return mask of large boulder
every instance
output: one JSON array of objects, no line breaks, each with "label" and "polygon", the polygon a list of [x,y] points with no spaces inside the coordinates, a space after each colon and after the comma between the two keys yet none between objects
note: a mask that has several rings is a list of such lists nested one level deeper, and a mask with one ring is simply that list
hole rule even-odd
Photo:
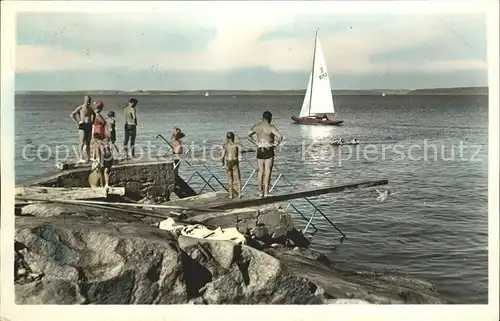
[{"label": "large boulder", "polygon": [[[42,303],[67,303],[67,296],[76,298],[74,303],[81,303],[80,296],[85,298],[85,303],[120,304],[180,303],[188,301],[182,265],[182,253],[173,234],[142,224],[132,224],[119,222],[104,224],[93,222],[81,217],[16,218],[16,241],[24,248],[23,259],[31,269],[43,274],[43,281],[35,286],[16,287],[16,295],[17,303],[30,303],[35,295],[40,302],[52,296],[50,300]],[[67,291],[52,291],[57,284],[66,286]]]},{"label": "large boulder", "polygon": [[326,298],[335,300],[327,300],[327,303],[345,303],[344,299],[354,300],[351,302],[367,302],[375,304],[442,304],[446,302],[437,291],[434,285],[426,281],[399,274],[384,272],[371,271],[352,265],[348,269],[344,267],[340,268],[324,255],[309,249],[295,248],[291,250],[284,248],[267,249],[266,252],[276,257],[284,264],[297,276],[305,278],[324,289]]},{"label": "large boulder", "polygon": [[116,222],[98,222],[82,216],[56,216],[52,217],[16,217],[15,251],[16,303],[21,304],[137,304],[205,303],[213,304],[230,303],[254,304],[259,303],[324,303],[322,290],[304,278],[294,276],[279,260],[265,253],[244,245],[237,245],[228,241],[207,241],[176,235],[142,223]]},{"label": "large boulder", "polygon": [[323,290],[304,278],[294,276],[286,266],[272,256],[248,246],[235,244],[228,241],[200,240],[189,237],[179,236],[179,245],[193,260],[199,264],[198,270],[192,272],[201,280],[208,280],[206,284],[200,287],[200,291],[206,303],[215,304],[227,303],[250,304],[262,303],[279,304],[316,304],[323,303]]}]

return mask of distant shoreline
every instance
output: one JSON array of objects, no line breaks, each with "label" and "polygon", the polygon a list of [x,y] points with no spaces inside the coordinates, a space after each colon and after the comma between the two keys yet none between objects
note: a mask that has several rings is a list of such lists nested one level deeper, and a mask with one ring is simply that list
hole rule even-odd
[{"label": "distant shoreline", "polygon": [[[207,91],[212,96],[224,96],[269,95],[298,95],[303,96],[306,90],[180,90],[172,91],[150,90],[123,91],[117,90],[93,90],[83,91],[79,90],[77,91],[16,91],[15,95],[51,95],[55,94],[62,95],[81,95],[85,94],[104,95],[154,95],[177,96],[181,95],[186,96],[204,96]],[[457,88],[439,88],[427,89],[407,90],[403,89],[399,90],[390,89],[356,90],[332,90],[332,95],[356,95],[381,96],[384,92],[386,96],[401,95],[488,95],[488,87],[459,87]]]}]

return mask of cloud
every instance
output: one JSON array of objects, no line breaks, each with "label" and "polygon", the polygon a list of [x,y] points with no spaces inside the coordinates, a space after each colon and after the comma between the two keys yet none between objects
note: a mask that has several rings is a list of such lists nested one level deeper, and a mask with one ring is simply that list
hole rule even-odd
[{"label": "cloud", "polygon": [[216,29],[207,27],[188,19],[184,20],[180,17],[175,15],[141,14],[121,14],[113,13],[103,14],[61,13],[20,13],[18,19],[17,45],[48,46],[83,53],[115,55],[119,55],[138,52],[144,49],[151,51],[192,52],[198,52],[203,51],[211,40],[216,37]]},{"label": "cloud", "polygon": [[[478,14],[368,14],[341,14],[333,12],[332,8],[310,3],[311,9],[300,11],[294,2],[284,7],[276,3],[264,7],[242,3],[202,3],[194,10],[188,6],[161,12],[83,13],[23,13],[18,16],[16,59],[16,72],[26,78],[28,74],[77,72],[87,70],[100,77],[110,74],[126,77],[130,75],[146,74],[154,78],[176,82],[188,75],[227,75],[233,82],[235,77],[250,77],[249,86],[255,81],[265,82],[266,77],[283,83],[281,78],[273,75],[307,75],[310,71],[315,30],[319,27],[321,42],[331,79],[338,75],[351,75],[353,80],[365,75],[405,74],[423,72],[433,75],[467,71],[484,71],[488,68],[485,60],[486,50],[485,17]],[[137,87],[141,87],[141,80],[135,79]],[[301,88],[303,79],[294,84]],[[239,72],[250,69],[251,73]]]},{"label": "cloud", "polygon": [[65,50],[47,46],[21,45],[16,47],[16,62],[15,67],[16,73],[36,72],[45,71],[53,71],[81,69],[91,69],[112,68],[122,64],[105,55],[93,54],[94,55],[80,53],[69,50]]},{"label": "cloud", "polygon": [[[218,15],[207,16],[188,14],[108,14],[23,14],[19,16],[18,29],[18,70],[46,70],[90,68],[111,68],[118,66],[128,70],[223,70],[253,66],[268,66],[273,70],[310,70],[315,26],[321,27],[320,33],[324,54],[331,72],[353,73],[368,72],[381,72],[398,68],[418,70],[430,60],[478,60],[483,58],[485,53],[484,17],[478,16],[449,16],[429,15],[291,15],[285,12],[237,10],[226,16]],[[466,68],[471,64],[461,65],[451,63],[439,65]],[[28,49],[37,53],[31,57],[26,53]],[[64,56],[72,57],[67,61],[60,58]],[[463,43],[475,45],[467,48]],[[257,14],[259,23],[255,23]]]}]

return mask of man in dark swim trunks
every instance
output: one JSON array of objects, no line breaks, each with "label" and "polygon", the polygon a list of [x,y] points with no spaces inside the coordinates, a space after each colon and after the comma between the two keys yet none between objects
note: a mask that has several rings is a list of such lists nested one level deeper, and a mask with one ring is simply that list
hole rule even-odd
[{"label": "man in dark swim trunks", "polygon": [[[263,120],[252,127],[248,134],[251,141],[255,143],[258,146],[257,151],[257,159],[259,171],[258,175],[259,191],[259,197],[266,197],[268,194],[274,160],[274,149],[282,142],[283,137],[276,127],[271,124],[272,117],[272,113],[266,110],[263,114]],[[257,141],[252,137],[255,135],[257,136]]]},{"label": "man in dark swim trunks", "polygon": [[[90,160],[90,146],[92,135],[92,125],[95,119],[95,114],[93,109],[91,105],[91,98],[89,95],[85,95],[83,104],[76,107],[70,115],[70,118],[78,124],[79,140],[79,162],[85,162],[83,157],[83,153],[84,145],[86,150],[87,156],[87,162],[91,161]],[[77,121],[76,115],[79,114],[79,118]]]},{"label": "man in dark swim trunks", "polygon": [[128,150],[129,138],[130,140],[130,145],[131,155],[133,159],[135,156],[135,142],[137,131],[136,132],[137,122],[137,118],[136,107],[138,100],[134,98],[131,98],[128,103],[124,110],[124,116],[125,120],[124,129],[125,133],[124,144],[124,148],[127,160],[129,157]]},{"label": "man in dark swim trunks", "polygon": [[240,198],[242,197],[242,193],[241,176],[239,166],[239,152],[244,150],[241,144],[233,142],[235,137],[233,132],[228,132],[226,136],[227,142],[223,145],[222,160],[222,164],[226,169],[228,176],[228,188],[229,198],[232,199],[233,197],[233,181],[235,181],[237,187],[238,197]]}]

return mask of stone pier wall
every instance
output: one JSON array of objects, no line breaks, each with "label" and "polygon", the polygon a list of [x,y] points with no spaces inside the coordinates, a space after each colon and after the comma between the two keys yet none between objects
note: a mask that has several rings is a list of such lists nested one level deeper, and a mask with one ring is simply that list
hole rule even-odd
[{"label": "stone pier wall", "polygon": [[[137,201],[143,199],[150,199],[156,202],[164,202],[170,200],[170,195],[174,188],[175,178],[172,161],[167,161],[163,162],[151,162],[113,165],[110,174],[110,185],[117,187],[126,187],[126,196]],[[27,184],[51,187],[89,187],[88,178],[90,171],[90,167],[82,168],[61,171]]]}]

